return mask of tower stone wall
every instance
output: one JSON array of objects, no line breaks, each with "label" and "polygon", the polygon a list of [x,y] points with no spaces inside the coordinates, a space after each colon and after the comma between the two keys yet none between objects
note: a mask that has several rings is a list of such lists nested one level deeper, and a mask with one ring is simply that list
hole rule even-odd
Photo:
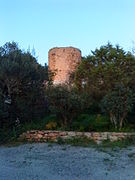
[{"label": "tower stone wall", "polygon": [[53,83],[56,84],[60,84],[67,83],[69,80],[70,75],[72,74],[80,63],[81,61],[81,51],[79,49],[72,47],[61,47],[59,48],[53,48],[49,50],[48,57],[49,61],[48,62],[49,69],[55,74],[53,78]]}]

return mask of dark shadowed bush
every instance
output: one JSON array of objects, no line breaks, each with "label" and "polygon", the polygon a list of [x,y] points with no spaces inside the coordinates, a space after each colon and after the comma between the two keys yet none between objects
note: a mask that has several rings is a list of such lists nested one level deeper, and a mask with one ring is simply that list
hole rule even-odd
[{"label": "dark shadowed bush", "polygon": [[63,127],[69,126],[70,127],[72,123],[74,118],[76,118],[79,113],[83,111],[85,100],[84,95],[82,98],[81,94],[77,94],[79,93],[74,88],[66,86],[67,85],[61,85],[63,86],[58,85],[60,86],[49,87],[48,90],[48,96],[49,108],[51,112],[51,113],[56,114],[57,118],[58,118],[61,125]]},{"label": "dark shadowed bush", "polygon": [[72,126],[73,130],[82,131],[108,131],[110,127],[110,122],[108,117],[107,116],[99,115],[101,114],[96,115],[82,114],[80,115],[79,115],[77,119],[74,121]]},{"label": "dark shadowed bush", "polygon": [[[47,102],[45,98],[43,89],[44,89],[43,82],[48,80],[48,70],[46,66],[42,66],[37,62],[36,58],[32,56],[29,52],[25,52],[20,49],[19,48],[17,44],[13,42],[14,43],[6,43],[4,46],[0,47],[0,92],[1,92],[0,96],[2,97],[0,100],[0,108],[1,106],[0,115],[3,118],[0,118],[0,125],[6,122],[7,125],[13,127],[15,124],[17,119],[21,123],[31,121],[34,119],[38,119],[44,116],[47,112]],[[5,114],[6,112],[7,116],[5,118]]]}]

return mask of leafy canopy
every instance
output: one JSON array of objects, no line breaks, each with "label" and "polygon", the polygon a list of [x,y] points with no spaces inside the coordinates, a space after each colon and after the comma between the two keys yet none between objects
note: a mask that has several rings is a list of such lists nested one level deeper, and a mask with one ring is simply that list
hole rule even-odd
[{"label": "leafy canopy", "polygon": [[[17,117],[21,120],[26,121],[26,120],[34,118],[35,111],[36,109],[36,113],[40,108],[40,112],[41,110],[41,104],[44,104],[43,99],[44,99],[42,95],[42,89],[44,80],[48,81],[48,72],[47,67],[42,66],[37,62],[36,58],[32,56],[29,52],[25,52],[20,49],[19,48],[16,42],[9,43],[11,42],[4,44],[4,46],[0,47],[0,89],[2,100],[1,105],[1,107],[3,103],[5,107],[6,106],[5,102],[9,102],[8,111],[9,116],[8,119],[8,124],[10,120],[15,121]],[[44,111],[44,109],[42,106],[43,110],[42,111]]]},{"label": "leafy canopy", "polygon": [[82,62],[75,74],[75,84],[80,91],[85,91],[89,93],[93,96],[101,99],[106,93],[114,88],[116,84],[121,83],[122,83],[126,86],[131,86],[135,88],[135,58],[130,52],[126,52],[121,48],[118,45],[114,47],[109,43],[107,44],[108,45],[102,46],[94,51],[92,51],[92,54],[82,59]]}]

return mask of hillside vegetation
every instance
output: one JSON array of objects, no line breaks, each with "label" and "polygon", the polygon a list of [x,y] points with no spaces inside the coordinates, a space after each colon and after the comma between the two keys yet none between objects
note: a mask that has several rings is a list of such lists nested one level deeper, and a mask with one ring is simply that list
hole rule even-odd
[{"label": "hillside vegetation", "polygon": [[38,63],[36,58],[28,51],[22,51],[15,42],[9,42],[0,48],[0,132],[1,136],[0,141],[7,140],[11,137],[17,137],[21,132],[32,129],[53,129],[64,130],[87,131],[134,131],[135,127],[135,57],[133,53],[124,51],[120,46],[114,46],[109,43],[92,52],[87,56],[82,58],[82,62],[73,74],[71,74],[70,83],[62,85],[53,86],[51,78],[53,76],[52,72],[49,72],[47,65],[43,66]]}]

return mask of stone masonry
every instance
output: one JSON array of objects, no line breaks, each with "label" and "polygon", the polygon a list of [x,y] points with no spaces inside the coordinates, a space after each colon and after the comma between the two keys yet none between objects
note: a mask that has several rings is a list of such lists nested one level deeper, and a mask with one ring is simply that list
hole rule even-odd
[{"label": "stone masonry", "polygon": [[72,74],[80,63],[81,61],[81,51],[79,49],[72,47],[62,47],[58,48],[53,48],[49,50],[48,57],[48,64],[49,70],[54,73],[53,80],[53,84],[61,84],[69,82],[70,75]]},{"label": "stone masonry", "polygon": [[131,133],[117,132],[82,132],[64,131],[51,131],[45,130],[41,131],[37,130],[31,130],[26,132],[21,135],[20,134],[19,140],[26,140],[32,142],[30,141],[39,142],[43,142],[52,141],[57,142],[58,138],[66,139],[70,139],[75,138],[85,137],[96,142],[97,143],[99,143],[105,140],[109,140],[113,142],[114,141],[122,140],[128,138],[135,138],[135,133]]}]

